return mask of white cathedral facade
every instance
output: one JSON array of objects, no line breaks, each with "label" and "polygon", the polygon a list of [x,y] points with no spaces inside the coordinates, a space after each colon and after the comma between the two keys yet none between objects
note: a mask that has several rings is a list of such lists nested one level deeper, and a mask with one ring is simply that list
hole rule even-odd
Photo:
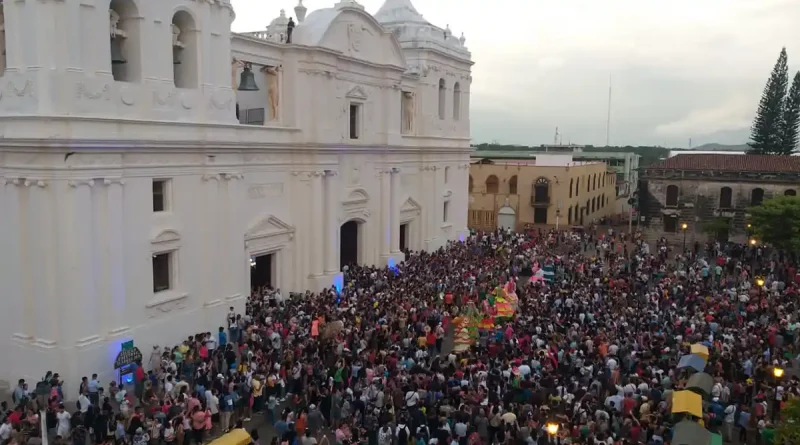
[{"label": "white cathedral facade", "polygon": [[0,17],[0,186],[0,283],[3,295],[0,354],[4,359],[0,379],[13,386],[19,377],[35,383],[48,370],[61,373],[72,396],[79,378],[98,372],[104,385],[117,377],[112,364],[123,342],[132,341],[147,356],[153,345],[173,346],[190,335],[223,327],[229,306],[242,311],[254,277],[287,293],[340,285],[343,264],[392,265],[404,260],[403,250],[436,249],[467,234],[470,74],[472,61],[463,39],[427,22],[408,0],[387,0],[374,17],[354,0],[344,0],[307,14],[300,0],[292,27],[284,11],[265,31],[239,34],[230,31],[235,14],[228,0],[81,0],[62,2],[16,0],[3,2]]}]

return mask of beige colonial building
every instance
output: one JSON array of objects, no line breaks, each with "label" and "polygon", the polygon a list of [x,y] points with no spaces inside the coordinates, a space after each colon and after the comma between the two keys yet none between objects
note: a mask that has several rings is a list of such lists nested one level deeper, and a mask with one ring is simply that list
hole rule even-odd
[{"label": "beige colonial building", "polygon": [[538,155],[536,161],[510,161],[483,159],[471,165],[469,180],[469,205],[468,226],[473,229],[490,230],[502,227],[518,230],[533,226],[583,225],[614,213],[616,174],[602,162],[574,162],[572,155]]}]

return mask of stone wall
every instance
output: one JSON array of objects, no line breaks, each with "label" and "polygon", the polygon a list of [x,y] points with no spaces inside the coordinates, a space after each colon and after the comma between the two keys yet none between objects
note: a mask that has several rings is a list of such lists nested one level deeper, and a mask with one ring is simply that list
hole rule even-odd
[{"label": "stone wall", "polygon": [[[759,188],[764,191],[764,200],[777,196],[783,196],[787,190],[798,190],[800,184],[782,183],[749,180],[743,181],[730,181],[710,180],[706,178],[696,178],[692,179],[680,178],[669,179],[644,177],[639,188],[640,211],[645,220],[640,223],[648,240],[652,241],[664,236],[675,246],[682,244],[684,237],[681,227],[682,222],[687,224],[686,235],[687,246],[696,241],[705,242],[714,236],[703,232],[703,224],[718,217],[730,219],[729,240],[736,242],[746,242],[748,237],[747,218],[747,210],[751,205],[752,191]],[[730,186],[732,193],[731,208],[725,209],[720,208],[721,189]],[[667,188],[672,185],[678,186],[678,195],[677,206],[667,206]],[[665,232],[665,220],[669,217],[677,218],[675,232]]]}]

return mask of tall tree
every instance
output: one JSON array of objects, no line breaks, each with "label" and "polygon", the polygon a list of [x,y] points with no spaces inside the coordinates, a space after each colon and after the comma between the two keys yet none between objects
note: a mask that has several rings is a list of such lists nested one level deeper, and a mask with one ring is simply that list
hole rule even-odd
[{"label": "tall tree", "polygon": [[797,149],[798,141],[798,126],[800,123],[800,71],[798,71],[794,77],[788,94],[785,99],[782,123],[783,128],[781,133],[782,141],[782,154],[789,155]]},{"label": "tall tree", "polygon": [[794,255],[800,253],[800,197],[790,196],[778,196],[764,201],[761,205],[749,208],[750,220],[755,237],[761,242],[768,243],[783,251]]},{"label": "tall tree", "polygon": [[751,131],[750,153],[757,154],[780,154],[782,150],[782,137],[784,101],[788,84],[787,52],[783,47],[763,92]]}]

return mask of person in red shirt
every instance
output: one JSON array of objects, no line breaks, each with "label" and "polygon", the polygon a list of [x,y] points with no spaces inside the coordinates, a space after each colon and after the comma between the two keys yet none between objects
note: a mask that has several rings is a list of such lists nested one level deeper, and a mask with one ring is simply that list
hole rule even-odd
[{"label": "person in red shirt", "polygon": [[22,413],[22,408],[18,407],[8,416],[8,420],[10,421],[13,426],[17,427],[21,425]]}]

